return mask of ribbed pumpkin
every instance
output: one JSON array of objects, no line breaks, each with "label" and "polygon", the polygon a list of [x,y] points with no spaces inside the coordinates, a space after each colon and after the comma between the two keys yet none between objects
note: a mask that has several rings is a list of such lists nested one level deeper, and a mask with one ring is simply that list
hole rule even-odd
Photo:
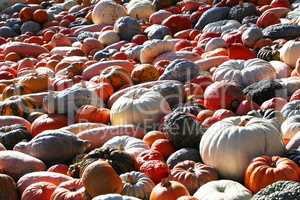
[{"label": "ribbed pumpkin", "polygon": [[77,122],[91,122],[108,124],[110,121],[110,114],[109,116],[110,111],[109,109],[96,107],[97,106],[87,105],[86,105],[81,107],[77,110],[76,117],[75,117]]},{"label": "ribbed pumpkin", "polygon": [[48,182],[37,182],[39,183],[35,183],[27,187],[23,193],[22,194],[21,200],[50,200],[52,194],[56,187],[57,186],[53,184]]},{"label": "ribbed pumpkin", "polygon": [[36,107],[35,105],[35,101],[32,98],[20,96],[13,96],[5,100],[0,103],[0,115],[12,115],[17,116],[24,117],[28,116],[31,112],[33,112]]},{"label": "ribbed pumpkin", "polygon": [[54,191],[51,196],[51,200],[84,200],[84,192],[85,190],[81,179],[74,179],[64,182],[57,186],[57,187]]}]

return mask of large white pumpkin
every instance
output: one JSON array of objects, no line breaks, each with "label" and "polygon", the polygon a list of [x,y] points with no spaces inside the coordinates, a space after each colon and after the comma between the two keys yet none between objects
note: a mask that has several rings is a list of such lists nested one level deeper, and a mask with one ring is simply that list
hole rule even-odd
[{"label": "large white pumpkin", "polygon": [[212,181],[207,183],[199,188],[198,190],[193,196],[199,199],[200,200],[250,200],[252,196],[252,195],[251,191],[250,191],[241,184],[237,182],[230,180],[215,180],[217,181]]},{"label": "large white pumpkin", "polygon": [[296,65],[296,62],[299,57],[300,59],[300,41],[291,40],[287,42],[286,42],[280,50],[280,59],[285,63],[293,67],[297,66]]},{"label": "large white pumpkin", "polygon": [[278,129],[272,124],[268,120],[246,116],[240,117],[230,117],[214,124],[206,131],[202,137],[200,144],[200,153],[204,163],[215,167],[222,178],[241,181],[243,178],[245,170],[252,159],[258,156],[265,155],[281,155],[284,151],[284,147],[281,135]]},{"label": "large white pumpkin", "polygon": [[111,0],[101,0],[103,1],[99,1],[95,6],[92,12],[92,19],[94,24],[114,24],[117,19],[119,19],[119,18],[127,15],[127,13],[125,9],[122,5],[116,3],[115,1]]},{"label": "large white pumpkin", "polygon": [[233,81],[240,85],[240,86],[245,87],[253,83],[257,82],[261,80],[272,80],[276,78],[276,71],[272,65],[268,62],[264,60],[256,58],[255,59],[251,59],[246,61],[242,60],[230,60],[225,62],[218,67],[215,71],[213,75],[213,80],[215,81],[219,81],[224,80]]},{"label": "large white pumpkin", "polygon": [[169,104],[159,92],[156,92],[149,89],[142,88],[140,89],[133,90],[125,94],[118,99],[112,106],[110,114],[110,117],[112,125],[123,125],[125,124],[144,125],[146,124],[151,125],[160,121],[161,117],[170,112],[171,110]]}]

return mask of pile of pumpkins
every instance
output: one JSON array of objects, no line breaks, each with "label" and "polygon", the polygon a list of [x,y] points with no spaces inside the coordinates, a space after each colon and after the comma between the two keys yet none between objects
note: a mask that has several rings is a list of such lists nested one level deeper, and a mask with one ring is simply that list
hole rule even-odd
[{"label": "pile of pumpkins", "polygon": [[220,200],[268,200],[272,199],[299,200],[300,194],[300,2],[296,0],[126,0],[4,0],[0,6],[0,200]]}]

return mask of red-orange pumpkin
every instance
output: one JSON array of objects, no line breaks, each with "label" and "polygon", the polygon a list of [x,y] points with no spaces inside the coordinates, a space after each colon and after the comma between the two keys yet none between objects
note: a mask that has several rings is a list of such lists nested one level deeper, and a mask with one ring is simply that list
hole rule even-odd
[{"label": "red-orange pumpkin", "polygon": [[39,183],[35,183],[26,188],[22,195],[21,200],[50,200],[52,194],[56,187],[57,186],[53,184],[48,182],[37,182]]},{"label": "red-orange pumpkin", "polygon": [[169,139],[160,139],[156,140],[152,145],[151,148],[155,150],[156,150],[162,154],[165,159],[167,159],[170,155],[176,151],[176,150],[172,143]]},{"label": "red-orange pumpkin", "polygon": [[150,195],[150,200],[178,200],[176,199],[182,196],[190,195],[188,191],[185,186],[178,182],[174,181],[162,181],[162,182],[154,187]]},{"label": "red-orange pumpkin", "polygon": [[110,110],[106,108],[100,108],[90,105],[86,105],[79,108],[76,115],[76,121],[79,122],[91,122],[108,124],[110,121]]},{"label": "red-orange pumpkin", "polygon": [[51,197],[51,200],[84,200],[84,192],[85,190],[81,179],[72,179],[74,180],[67,181],[62,183],[56,188]]},{"label": "red-orange pumpkin", "polygon": [[52,166],[46,171],[50,172],[54,172],[66,175],[68,175],[68,171],[69,167],[67,165],[63,164],[57,164]]}]

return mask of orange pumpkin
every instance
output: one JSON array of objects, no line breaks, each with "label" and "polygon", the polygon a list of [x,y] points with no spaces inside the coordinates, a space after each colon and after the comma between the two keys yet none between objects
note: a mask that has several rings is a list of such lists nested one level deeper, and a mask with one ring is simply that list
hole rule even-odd
[{"label": "orange pumpkin", "polygon": [[167,159],[170,155],[176,151],[175,147],[173,145],[170,140],[166,139],[160,139],[156,140],[152,145],[151,148],[155,150],[156,150],[162,154],[165,159]]},{"label": "orange pumpkin", "polygon": [[54,172],[66,175],[68,175],[68,171],[69,167],[67,165],[63,164],[57,164],[52,166],[46,171],[50,172]]},{"label": "orange pumpkin", "polygon": [[76,121],[79,122],[91,122],[108,124],[110,121],[110,110],[106,108],[100,108],[90,105],[86,105],[79,108],[76,115]]},{"label": "orange pumpkin", "polygon": [[19,13],[19,18],[20,18],[22,22],[26,22],[27,21],[32,20],[33,16],[33,9],[30,7],[25,7],[21,9]]},{"label": "orange pumpkin", "polygon": [[29,74],[31,75],[27,75],[21,78],[18,82],[19,85],[23,86],[28,89],[32,91],[32,93],[40,92],[45,91],[48,89],[48,82],[49,80],[48,75],[44,74],[43,75],[39,74]]},{"label": "orange pumpkin", "polygon": [[26,188],[25,190],[22,194],[21,200],[50,200],[52,194],[56,187],[57,186],[53,184],[48,182],[37,182],[39,183],[35,183]]},{"label": "orange pumpkin", "polygon": [[84,200],[84,192],[85,190],[83,185],[82,180],[78,179],[72,179],[74,180],[67,181],[62,183],[56,188],[51,197],[51,200]]},{"label": "orange pumpkin", "polygon": [[64,127],[68,125],[68,119],[66,116],[57,114],[45,114],[39,117],[35,120],[34,121],[31,126],[31,133],[33,137],[46,130],[51,130],[58,129]]},{"label": "orange pumpkin", "polygon": [[141,65],[137,65],[133,70],[131,74],[131,77],[134,83],[137,84],[145,82],[148,82],[158,80],[158,79],[160,75],[158,70],[153,65],[147,64],[139,64]]},{"label": "orange pumpkin", "polygon": [[167,139],[164,133],[160,131],[150,131],[148,132],[147,132],[143,138],[144,143],[145,143],[151,147],[154,142],[159,139]]},{"label": "orange pumpkin", "polygon": [[162,182],[155,186],[152,191],[150,195],[150,200],[177,200],[178,197],[190,195],[186,187],[180,183],[175,181],[162,181]]},{"label": "orange pumpkin", "polygon": [[208,118],[208,117],[212,117],[214,113],[214,111],[210,110],[201,110],[198,114],[197,116],[197,120],[202,123],[202,122]]},{"label": "orange pumpkin", "polygon": [[30,94],[32,92],[27,88],[18,84],[13,84],[11,85],[7,85],[9,86],[5,87],[2,93],[2,98],[3,100],[16,95]]},{"label": "orange pumpkin", "polygon": [[291,160],[277,156],[269,157],[271,156],[262,156],[254,159],[247,168],[245,173],[244,182],[246,187],[255,193],[259,191],[269,185],[275,182],[282,180],[298,181],[300,180],[299,173],[300,172],[299,168],[295,162]]}]

